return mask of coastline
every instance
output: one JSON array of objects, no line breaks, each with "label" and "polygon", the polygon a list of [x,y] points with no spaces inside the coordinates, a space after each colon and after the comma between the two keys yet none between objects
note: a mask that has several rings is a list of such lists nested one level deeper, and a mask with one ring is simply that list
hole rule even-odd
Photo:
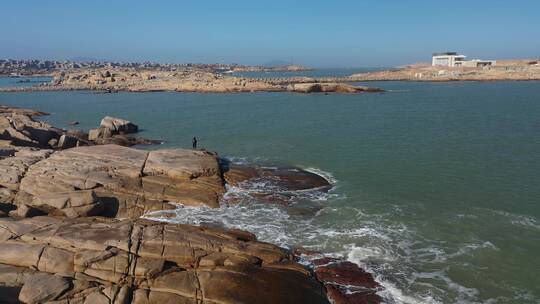
[{"label": "coastline", "polygon": [[306,81],[302,78],[297,82],[295,77],[288,81],[269,79],[242,78],[200,71],[194,72],[178,72],[146,71],[138,72],[124,69],[118,70],[103,69],[97,70],[92,70],[60,72],[56,74],[51,82],[37,86],[15,87],[8,87],[0,88],[0,92],[62,91],[72,91],[79,90],[109,92],[186,92],[219,93],[270,92],[322,93],[345,93],[382,92],[382,89],[358,86],[337,82],[331,82],[321,79],[321,81]]},{"label": "coastline", "polygon": [[[540,81],[540,66],[527,64],[520,61],[498,61],[496,66],[477,68],[432,66],[428,64],[416,64],[392,69],[358,73],[348,76],[326,77],[308,77],[304,76],[286,77],[241,77],[229,75],[220,65],[210,66],[161,66],[140,68],[108,67],[69,68],[44,74],[33,72],[34,78],[49,75],[54,79],[49,83],[45,83],[35,86],[13,87],[1,87],[0,92],[68,91],[95,91],[107,93],[120,92],[181,92],[226,93],[275,92],[319,93],[346,93],[381,92],[385,90],[351,84],[359,82],[381,82],[390,81],[413,82],[485,82],[508,81]],[[234,71],[282,71],[286,72],[312,70],[299,66],[292,66],[276,68],[235,66]]]},{"label": "coastline", "polygon": [[[177,208],[171,202],[182,202],[185,206],[219,208],[226,185],[235,185],[245,180],[262,176],[272,176],[291,189],[328,189],[330,182],[322,176],[300,169],[239,166],[221,161],[216,153],[200,150],[173,149],[141,150],[125,147],[133,144],[129,141],[118,144],[114,140],[137,132],[139,127],[128,121],[106,116],[97,128],[87,133],[61,130],[41,121],[36,121],[31,117],[48,115],[44,112],[1,106],[0,111],[0,127],[3,131],[0,162],[2,172],[0,182],[0,286],[0,296],[12,298],[18,294],[18,299],[25,303],[54,301],[77,302],[111,299],[116,303],[137,303],[145,298],[148,303],[166,301],[208,303],[236,303],[240,302],[283,303],[347,303],[354,301],[382,302],[377,293],[382,288],[371,275],[353,263],[297,248],[293,251],[259,241],[252,233],[235,229],[165,223],[150,220],[145,214]],[[310,263],[307,267],[299,263],[300,256],[308,256]],[[347,292],[351,287],[362,291],[351,294]],[[273,190],[269,188],[268,199],[272,200]]]}]

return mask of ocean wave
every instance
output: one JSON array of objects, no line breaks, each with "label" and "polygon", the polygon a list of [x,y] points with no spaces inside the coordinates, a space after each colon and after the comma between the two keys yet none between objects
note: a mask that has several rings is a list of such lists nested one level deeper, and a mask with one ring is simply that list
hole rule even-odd
[{"label": "ocean wave", "polygon": [[[281,205],[261,202],[251,194],[273,189],[272,181],[251,180],[236,186],[228,186],[220,208],[197,207],[183,206],[180,201],[175,210],[153,211],[144,215],[145,218],[164,222],[215,226],[240,229],[254,233],[260,241],[269,242],[285,248],[300,247],[322,253],[311,257],[301,257],[300,262],[308,266],[312,259],[323,256],[345,258],[372,273],[375,279],[384,288],[378,294],[388,303],[402,303],[406,304],[429,303],[442,303],[442,299],[446,299],[448,290],[455,293],[451,298],[458,299],[462,302],[474,302],[477,291],[460,285],[450,279],[444,272],[431,274],[430,280],[426,280],[427,273],[417,272],[415,265],[426,263],[441,263],[482,248],[493,250],[498,250],[492,243],[479,241],[470,242],[455,252],[432,245],[428,242],[418,243],[417,235],[404,224],[386,219],[387,215],[370,214],[341,201],[347,199],[344,194],[334,190],[329,192],[316,190],[291,191],[292,197],[291,205],[287,207]],[[323,176],[335,187],[339,183],[331,173],[308,167],[307,171]],[[297,206],[310,212],[293,212]],[[443,289],[439,288],[440,284],[447,287]]]},{"label": "ocean wave", "polygon": [[333,174],[327,171],[322,170],[317,168],[311,167],[309,167],[305,169],[304,170],[318,175],[326,179],[330,184],[334,186],[338,184],[338,180],[335,178]]},{"label": "ocean wave", "polygon": [[504,211],[498,210],[492,210],[492,212],[509,220],[512,225],[530,228],[540,229],[540,224],[539,220],[531,216],[528,216],[516,214]]},{"label": "ocean wave", "polygon": [[[247,202],[241,204],[216,208],[183,206],[179,203],[176,210],[155,211],[144,214],[144,218],[165,222],[198,225],[207,225],[246,230],[255,234],[259,240],[273,243],[282,247],[291,249],[298,246],[321,252],[321,255],[301,258],[300,263],[308,265],[312,259],[324,256],[343,258],[357,264],[373,274],[376,281],[384,288],[379,294],[388,303],[416,304],[421,303],[441,303],[439,299],[444,291],[440,291],[435,295],[410,293],[406,284],[397,284],[401,279],[420,278],[427,275],[417,272],[410,266],[398,266],[403,264],[410,265],[423,259],[421,255],[415,256],[417,252],[404,250],[413,244],[411,232],[401,226],[383,228],[371,226],[371,222],[365,221],[366,226],[347,228],[338,225],[334,227],[322,225],[319,221],[324,223],[327,217],[340,212],[339,208],[325,207],[320,213],[306,218],[290,215],[283,206]],[[446,285],[448,289],[461,293],[460,299],[471,300],[475,295],[474,291],[459,285],[440,273],[431,278]],[[410,241],[395,242],[398,237]],[[361,218],[365,216],[361,211],[355,215]],[[434,290],[436,286],[428,286],[427,290]],[[402,278],[396,276],[396,272],[401,272]],[[405,267],[399,271],[394,267]],[[234,188],[230,191],[242,191]]]}]

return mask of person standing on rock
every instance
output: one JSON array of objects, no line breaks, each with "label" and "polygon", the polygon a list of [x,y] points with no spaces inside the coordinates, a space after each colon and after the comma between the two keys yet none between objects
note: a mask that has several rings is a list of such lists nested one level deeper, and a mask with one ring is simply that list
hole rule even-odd
[{"label": "person standing on rock", "polygon": [[193,149],[197,149],[197,138],[195,137],[193,137],[192,141],[192,145]]}]

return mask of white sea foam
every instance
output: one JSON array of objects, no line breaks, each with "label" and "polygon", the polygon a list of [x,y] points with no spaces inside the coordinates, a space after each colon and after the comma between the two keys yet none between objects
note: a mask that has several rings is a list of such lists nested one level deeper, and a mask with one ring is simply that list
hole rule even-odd
[{"label": "white sea foam", "polygon": [[[406,304],[427,303],[441,303],[439,299],[444,298],[446,291],[424,281],[418,282],[414,281],[428,274],[415,272],[414,264],[425,262],[443,262],[454,257],[482,248],[497,250],[493,244],[480,241],[465,245],[459,251],[452,253],[445,249],[434,246],[418,246],[414,232],[402,224],[386,221],[378,215],[368,214],[357,208],[346,206],[337,207],[337,203],[345,197],[336,191],[328,193],[316,190],[289,192],[293,206],[297,201],[308,200],[313,204],[320,204],[320,210],[311,213],[307,216],[290,213],[290,208],[266,203],[260,203],[251,195],[255,192],[272,190],[274,186],[271,180],[257,180],[239,184],[238,187],[228,186],[220,208],[193,207],[183,206],[180,201],[177,209],[171,210],[148,212],[144,217],[154,220],[197,225],[210,225],[247,230],[257,235],[259,240],[273,243],[286,248],[298,246],[321,252],[326,256],[343,257],[372,273],[377,281],[385,288],[379,293],[387,303],[402,303]],[[442,272],[433,274],[431,278],[458,294],[459,302],[471,302],[477,295],[477,291],[457,284]],[[309,171],[323,176],[335,186],[339,182],[329,173],[310,167]],[[409,284],[423,287],[422,292],[411,292]],[[304,257],[300,262],[307,264],[313,257]],[[337,217],[341,218],[339,222],[332,221]]]},{"label": "white sea foam", "polygon": [[311,167],[309,168],[303,169],[305,170],[312,173],[316,174],[323,177],[324,178],[332,185],[337,185],[338,181],[333,175],[332,173],[316,168]]},{"label": "white sea foam", "polygon": [[483,211],[487,211],[502,217],[507,220],[511,224],[515,226],[520,226],[526,228],[540,229],[540,220],[532,216],[521,215],[499,210],[486,209],[478,208]]}]

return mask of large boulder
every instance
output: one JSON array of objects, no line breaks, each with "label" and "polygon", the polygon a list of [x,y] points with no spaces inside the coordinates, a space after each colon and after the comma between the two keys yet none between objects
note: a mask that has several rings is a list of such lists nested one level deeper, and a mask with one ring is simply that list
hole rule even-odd
[{"label": "large boulder", "polygon": [[109,129],[112,134],[116,134],[125,133],[125,134],[138,132],[138,126],[134,124],[127,120],[122,119],[108,116],[107,116],[102,119],[100,124],[100,128]]},{"label": "large boulder", "polygon": [[0,270],[6,270],[6,275],[0,274],[0,284],[22,288],[19,298],[23,303],[41,303],[54,300],[66,303],[129,303],[329,303],[322,287],[301,265],[294,262],[287,252],[274,245],[246,239],[245,234],[230,230],[159,223],[143,220],[119,220],[103,218],[88,218],[66,219],[46,217],[37,217],[18,221],[0,218]]},{"label": "large boulder", "polygon": [[225,191],[224,184],[216,155],[208,152],[179,149],[145,151],[114,145],[80,147],[56,152],[30,165],[24,166],[18,171],[11,168],[5,168],[14,176],[3,183],[16,192],[15,203],[30,206],[52,215],[63,215],[71,217],[94,215],[103,215],[132,218],[140,216],[148,211],[175,208],[170,202],[181,203],[185,205],[219,207],[219,201]]}]

